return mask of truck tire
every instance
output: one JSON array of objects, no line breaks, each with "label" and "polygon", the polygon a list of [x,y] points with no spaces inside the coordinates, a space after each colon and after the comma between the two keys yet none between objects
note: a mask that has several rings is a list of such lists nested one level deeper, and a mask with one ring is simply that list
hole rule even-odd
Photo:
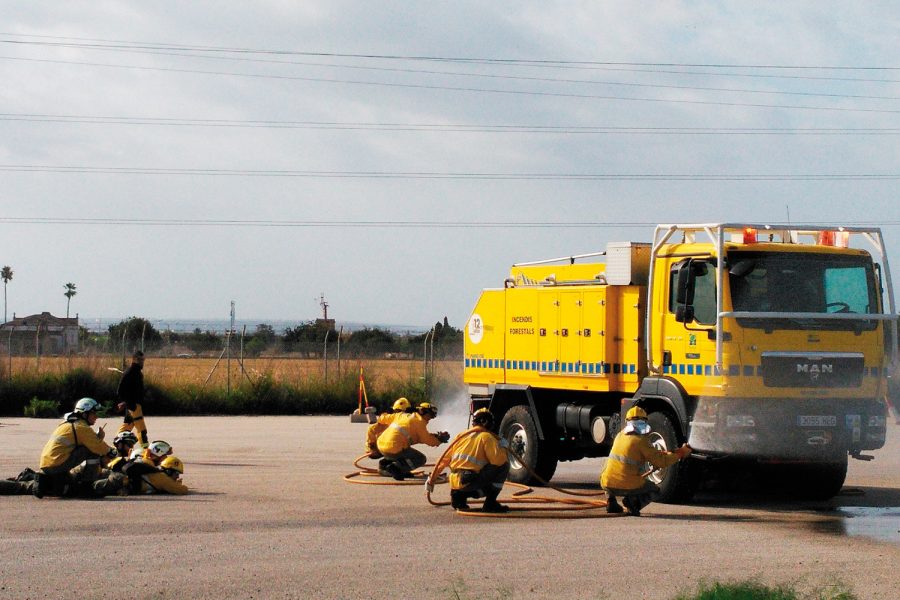
[{"label": "truck tire", "polygon": [[533,476],[532,472],[545,481],[549,481],[552,477],[557,466],[557,457],[547,440],[540,440],[537,431],[534,418],[527,406],[513,406],[504,416],[500,424],[499,433],[501,438],[507,440],[512,451],[522,458],[521,462],[510,456],[510,469],[508,480],[517,483],[529,485],[536,485],[542,483]]},{"label": "truck tire", "polygon": [[846,477],[848,465],[848,457],[846,453],[842,458],[833,462],[804,466],[797,469],[792,480],[792,494],[801,499],[810,500],[826,500],[838,494],[843,486]]},{"label": "truck tire", "polygon": [[[656,501],[666,503],[681,503],[689,501],[697,489],[699,482],[699,471],[690,459],[679,462],[669,467],[654,472],[648,478],[659,486],[660,494]],[[648,417],[648,421],[651,427],[650,439],[653,446],[662,451],[673,451],[681,445],[678,439],[672,419],[666,412],[651,412]]]}]

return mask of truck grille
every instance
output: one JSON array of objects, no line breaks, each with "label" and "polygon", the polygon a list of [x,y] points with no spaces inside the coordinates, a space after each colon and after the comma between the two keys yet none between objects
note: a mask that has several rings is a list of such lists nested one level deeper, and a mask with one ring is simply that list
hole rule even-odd
[{"label": "truck grille", "polygon": [[816,353],[772,352],[762,354],[763,380],[767,387],[845,388],[860,387],[864,372],[864,356],[859,353]]}]

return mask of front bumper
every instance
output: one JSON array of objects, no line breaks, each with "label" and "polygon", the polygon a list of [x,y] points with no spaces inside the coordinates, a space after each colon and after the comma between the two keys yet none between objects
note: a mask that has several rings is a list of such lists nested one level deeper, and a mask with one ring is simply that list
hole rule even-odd
[{"label": "front bumper", "polygon": [[700,398],[690,426],[689,443],[695,450],[714,455],[746,456],[777,461],[833,461],[849,452],[878,449],[884,446],[886,430],[886,406],[882,401],[871,399],[800,399]]}]

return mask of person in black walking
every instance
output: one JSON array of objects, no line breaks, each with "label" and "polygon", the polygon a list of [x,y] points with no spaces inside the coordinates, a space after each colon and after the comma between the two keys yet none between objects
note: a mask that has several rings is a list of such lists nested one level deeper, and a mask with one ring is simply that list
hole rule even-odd
[{"label": "person in black walking", "polygon": [[145,358],[143,352],[139,350],[134,352],[130,366],[124,371],[117,390],[117,397],[119,401],[117,408],[119,412],[125,411],[124,423],[120,427],[118,432],[137,430],[139,442],[143,448],[146,448],[149,442],[142,406],[144,397],[143,366]]}]

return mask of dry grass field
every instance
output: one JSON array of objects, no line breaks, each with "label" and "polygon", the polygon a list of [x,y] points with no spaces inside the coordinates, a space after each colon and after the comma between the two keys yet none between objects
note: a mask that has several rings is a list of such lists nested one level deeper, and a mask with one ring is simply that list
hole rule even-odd
[{"label": "dry grass field", "polygon": [[[237,358],[218,360],[214,358],[185,358],[148,356],[144,367],[145,381],[164,387],[177,387],[185,385],[200,385],[209,380],[207,385],[214,387],[225,386],[230,371],[232,385],[237,385],[245,376],[253,380],[269,374],[275,382],[293,384],[325,381],[325,363],[320,359],[269,357],[244,359],[242,368]],[[328,382],[343,378],[357,379],[362,365],[367,389],[396,382],[421,380],[425,371],[423,360],[397,359],[369,359],[337,360],[329,357],[327,368]],[[6,374],[11,364],[12,374],[60,374],[79,368],[85,369],[99,376],[106,375],[118,377],[114,369],[121,369],[121,357],[110,355],[59,357],[12,357],[11,361],[6,357],[0,358],[0,372]],[[434,375],[437,380],[462,382],[462,360],[434,361]]]}]

